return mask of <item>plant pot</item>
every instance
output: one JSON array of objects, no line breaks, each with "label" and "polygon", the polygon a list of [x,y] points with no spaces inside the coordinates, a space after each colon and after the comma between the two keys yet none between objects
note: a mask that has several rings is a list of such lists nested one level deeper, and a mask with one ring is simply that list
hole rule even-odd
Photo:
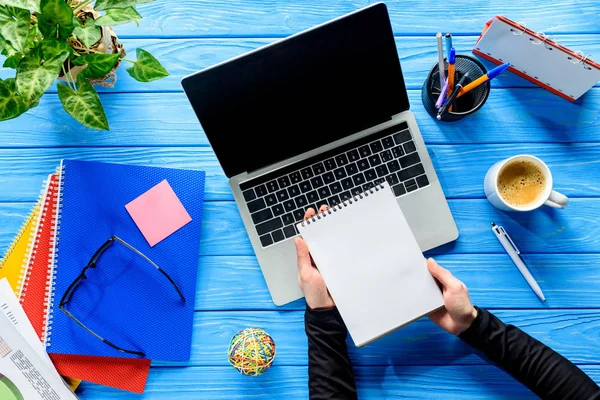
[{"label": "plant pot", "polygon": [[[123,46],[119,41],[114,31],[111,27],[99,27],[101,34],[100,40],[90,47],[96,52],[101,52],[107,54],[114,54],[121,53],[121,57],[116,64],[108,74],[101,78],[95,79],[89,79],[90,83],[112,88],[117,81],[116,71],[120,64],[126,53]],[[90,3],[85,7],[76,13],[75,17],[79,18],[84,24],[87,19],[97,19],[102,15],[94,9]],[[68,59],[65,63],[65,70],[70,71],[70,75],[73,81],[76,81],[78,75],[86,66],[74,66]],[[81,55],[90,53],[80,41],[75,39],[69,39],[69,44],[76,53]],[[58,78],[65,83],[66,80],[62,71]],[[80,3],[80,0],[75,0],[74,4]]]}]

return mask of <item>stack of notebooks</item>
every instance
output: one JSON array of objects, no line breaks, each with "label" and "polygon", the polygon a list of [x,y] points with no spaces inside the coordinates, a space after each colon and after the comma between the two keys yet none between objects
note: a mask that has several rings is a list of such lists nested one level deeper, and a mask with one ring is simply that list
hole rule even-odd
[{"label": "stack of notebooks", "polygon": [[[39,200],[0,262],[0,278],[5,277],[16,295],[57,370],[64,377],[86,381],[139,393],[143,392],[152,360],[169,361],[188,361],[190,355],[205,175],[203,171],[197,171],[72,160],[63,160],[55,173],[50,175],[43,186]],[[95,254],[113,235],[118,237],[141,253],[168,274],[173,284],[150,263],[126,246],[115,242],[103,253],[75,290],[66,307],[86,328],[121,348],[141,353],[133,354],[120,351],[102,341],[72,319],[59,306],[61,299]]]}]

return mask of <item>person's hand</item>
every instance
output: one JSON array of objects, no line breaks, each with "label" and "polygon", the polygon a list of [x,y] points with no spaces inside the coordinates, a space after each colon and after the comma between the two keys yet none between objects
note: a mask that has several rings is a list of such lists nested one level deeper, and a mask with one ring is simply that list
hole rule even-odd
[{"label": "person's hand", "polygon": [[[298,282],[301,289],[305,296],[307,305],[312,309],[329,309],[336,306],[329,292],[322,276],[311,257],[306,242],[299,236],[294,239],[297,251],[298,277]],[[305,213],[304,219],[313,217],[316,213],[314,209],[310,208]],[[321,213],[329,208],[324,204],[319,210]]]},{"label": "person's hand", "polygon": [[464,283],[453,276],[449,271],[438,265],[434,259],[430,258],[427,261],[427,266],[431,275],[435,278],[442,288],[444,301],[445,306],[429,314],[429,318],[437,325],[444,329],[451,334],[458,335],[465,331],[471,324],[477,315],[477,311],[470,301],[468,290]]}]

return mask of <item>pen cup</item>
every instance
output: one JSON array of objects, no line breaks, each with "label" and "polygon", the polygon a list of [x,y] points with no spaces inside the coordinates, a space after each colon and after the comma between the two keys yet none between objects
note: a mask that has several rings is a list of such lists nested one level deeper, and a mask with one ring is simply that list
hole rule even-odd
[{"label": "pen cup", "polygon": [[[447,112],[441,117],[441,121],[451,122],[459,120],[468,115],[480,109],[488,98],[491,86],[489,80],[474,89],[457,98],[451,110]],[[422,102],[428,114],[436,120],[438,110],[435,106],[441,90],[440,85],[438,63],[436,63],[430,71],[422,87]],[[465,55],[456,55],[455,68],[455,83],[459,81],[466,72],[468,75],[465,79],[464,86],[488,72],[485,67],[479,60],[473,57]],[[445,65],[446,74],[447,76],[448,65],[446,60]]]}]

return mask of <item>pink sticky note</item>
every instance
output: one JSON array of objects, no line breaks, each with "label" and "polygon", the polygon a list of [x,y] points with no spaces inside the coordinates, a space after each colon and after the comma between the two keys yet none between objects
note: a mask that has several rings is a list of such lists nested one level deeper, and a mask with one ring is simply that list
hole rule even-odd
[{"label": "pink sticky note", "polygon": [[190,216],[177,196],[167,181],[166,179],[147,191],[125,206],[128,212],[150,245],[152,247],[188,223],[192,220]]}]

